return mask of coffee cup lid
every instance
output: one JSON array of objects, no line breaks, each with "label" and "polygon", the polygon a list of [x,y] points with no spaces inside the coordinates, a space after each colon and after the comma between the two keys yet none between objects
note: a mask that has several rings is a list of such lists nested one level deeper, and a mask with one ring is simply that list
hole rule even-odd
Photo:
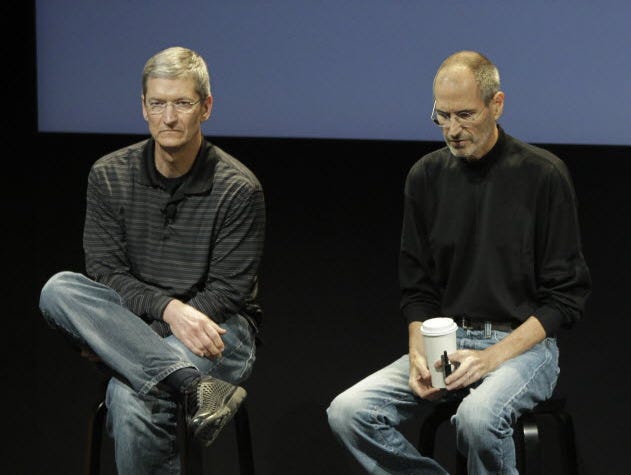
[{"label": "coffee cup lid", "polygon": [[422,335],[431,336],[439,336],[448,334],[457,330],[457,326],[453,319],[448,317],[436,317],[427,320],[423,322],[421,329]]}]

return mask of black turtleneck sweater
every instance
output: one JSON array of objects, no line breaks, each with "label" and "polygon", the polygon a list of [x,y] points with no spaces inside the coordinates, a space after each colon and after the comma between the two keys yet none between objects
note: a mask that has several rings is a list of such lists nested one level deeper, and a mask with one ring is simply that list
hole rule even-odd
[{"label": "black turtleneck sweater", "polygon": [[406,321],[420,321],[437,316],[466,316],[473,320],[512,321],[519,323],[534,315],[541,323],[550,337],[562,326],[569,327],[582,316],[585,301],[591,290],[590,274],[582,253],[574,187],[565,163],[547,151],[522,142],[508,135],[500,128],[498,141],[490,152],[480,159],[471,161],[453,156],[446,147],[424,156],[411,168],[406,181],[399,273],[402,294],[401,309]]}]

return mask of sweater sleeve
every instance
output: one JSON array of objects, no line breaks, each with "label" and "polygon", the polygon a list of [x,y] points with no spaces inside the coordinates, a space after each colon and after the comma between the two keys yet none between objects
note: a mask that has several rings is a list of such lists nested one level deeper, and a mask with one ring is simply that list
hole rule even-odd
[{"label": "sweater sleeve", "polygon": [[540,210],[539,216],[544,216],[538,227],[537,248],[537,294],[538,306],[534,312],[549,336],[555,334],[560,327],[570,327],[582,317],[584,306],[591,289],[591,277],[582,252],[579,224],[575,194],[569,172],[563,163],[559,161],[548,177],[546,199],[542,200],[540,207],[545,207],[546,211]]},{"label": "sweater sleeve", "polygon": [[187,303],[216,320],[223,321],[227,316],[241,311],[256,292],[257,273],[263,250],[265,223],[265,207],[262,187],[242,184],[231,194],[225,205],[228,209],[213,246],[212,256],[205,284]]},{"label": "sweater sleeve", "polygon": [[399,281],[401,293],[400,309],[405,320],[409,323],[413,321],[422,321],[430,317],[439,315],[441,306],[441,293],[433,278],[435,271],[428,245],[427,231],[424,226],[424,215],[427,211],[428,204],[422,200],[423,192],[426,188],[427,184],[421,168],[417,166],[412,169],[407,177],[405,185],[403,219],[399,259]]}]

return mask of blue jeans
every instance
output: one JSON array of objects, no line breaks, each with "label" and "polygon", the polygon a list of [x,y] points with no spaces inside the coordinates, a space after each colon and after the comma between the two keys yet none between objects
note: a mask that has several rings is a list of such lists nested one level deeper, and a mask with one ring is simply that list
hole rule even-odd
[{"label": "blue jeans", "polygon": [[141,319],[124,307],[119,294],[110,288],[94,281],[81,274],[70,272],[61,272],[50,278],[41,291],[40,308],[47,322],[71,338],[78,346],[90,348],[117,376],[109,380],[106,396],[108,411],[107,428],[114,440],[116,463],[119,475],[180,474],[180,465],[176,438],[177,404],[173,391],[160,382],[172,372],[185,367],[195,367],[203,374],[208,374],[235,384],[241,383],[250,375],[255,358],[255,342],[252,328],[243,316],[235,315],[220,325],[229,331],[222,336],[225,346],[221,359],[213,360],[196,356],[174,336],[162,338]]},{"label": "blue jeans", "polygon": [[[456,432],[458,450],[467,457],[468,474],[517,474],[512,426],[520,415],[551,396],[558,378],[558,347],[554,338],[548,338],[526,352],[504,363],[471,388],[451,420]],[[362,380],[337,396],[327,410],[329,424],[334,434],[368,473],[388,475],[447,474],[446,470],[432,458],[424,456],[410,443],[398,429],[400,424],[415,417],[440,401],[427,401],[413,394],[408,384],[409,374],[409,357],[405,355],[396,361]],[[507,333],[493,330],[491,338],[484,338],[484,331],[459,329],[457,333],[458,348],[482,350],[502,339]]]}]

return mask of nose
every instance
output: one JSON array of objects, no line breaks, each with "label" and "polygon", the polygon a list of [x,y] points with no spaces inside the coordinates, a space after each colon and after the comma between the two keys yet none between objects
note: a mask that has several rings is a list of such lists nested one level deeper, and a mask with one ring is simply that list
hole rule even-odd
[{"label": "nose", "polygon": [[455,136],[459,134],[462,129],[462,127],[460,123],[456,120],[452,118],[449,122],[449,124],[444,128],[445,132],[446,135],[451,136]]},{"label": "nose", "polygon": [[175,105],[169,102],[167,102],[162,117],[164,122],[167,123],[173,122],[177,120],[177,112],[175,108]]}]

